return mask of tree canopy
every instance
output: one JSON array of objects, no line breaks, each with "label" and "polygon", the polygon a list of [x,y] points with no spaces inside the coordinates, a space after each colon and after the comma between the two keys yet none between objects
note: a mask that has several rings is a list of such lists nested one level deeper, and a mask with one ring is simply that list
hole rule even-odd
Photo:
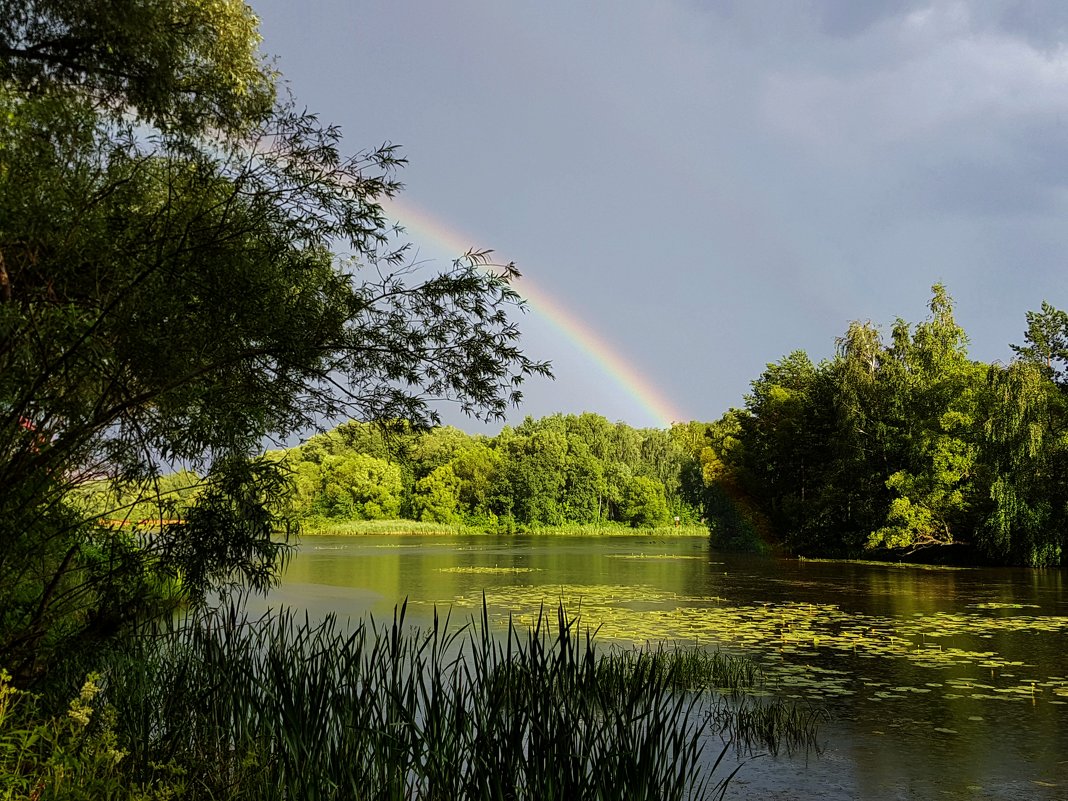
[{"label": "tree canopy", "polygon": [[933,286],[929,318],[914,326],[897,319],[887,342],[874,323],[855,321],[838,341],[834,358],[816,365],[801,351],[770,365],[754,383],[743,410],[734,410],[707,430],[708,453],[702,455],[713,534],[726,543],[752,541],[772,535],[788,549],[802,554],[852,556],[879,551],[910,555],[934,545],[966,547],[967,558],[1036,565],[1063,564],[1068,555],[1068,507],[1065,490],[1068,395],[1060,372],[1068,358],[1068,315],[1043,302],[1040,312],[1027,313],[1026,345],[1013,347],[1019,358],[1011,364],[984,364],[968,358],[966,334],[954,319],[952,300],[943,285]]},{"label": "tree canopy", "polygon": [[[519,427],[505,427],[497,436],[473,436],[450,426],[425,430],[400,429],[383,438],[375,425],[352,421],[312,438],[298,447],[268,454],[292,468],[299,488],[293,499],[296,516],[316,523],[393,517],[440,523],[455,523],[501,534],[561,525],[621,525],[639,527],[664,525],[675,515],[692,524],[700,518],[701,490],[685,482],[694,458],[672,430],[636,429],[591,413],[526,419]],[[379,472],[374,482],[389,500],[374,499],[370,504],[366,467],[373,463]]]},{"label": "tree canopy", "polygon": [[[282,548],[272,535],[285,525],[269,503],[287,484],[283,466],[254,457],[266,435],[284,436],[337,416],[436,421],[436,400],[452,400],[470,414],[493,419],[520,400],[522,380],[549,368],[524,356],[512,316],[523,304],[509,283],[517,274],[513,265],[494,267],[487,252],[474,251],[438,273],[417,270],[380,204],[402,188],[395,173],[405,160],[391,143],[350,155],[342,151],[341,132],[277,94],[275,75],[260,52],[256,18],[244,3],[228,0],[41,0],[0,0],[0,322],[0,653],[0,661],[33,664],[59,641],[109,630],[138,615],[152,586],[169,580],[194,597],[223,580],[266,582]],[[104,525],[79,505],[77,487],[104,479],[154,492],[161,473],[175,466],[194,467],[207,484],[182,521],[139,531]]]}]

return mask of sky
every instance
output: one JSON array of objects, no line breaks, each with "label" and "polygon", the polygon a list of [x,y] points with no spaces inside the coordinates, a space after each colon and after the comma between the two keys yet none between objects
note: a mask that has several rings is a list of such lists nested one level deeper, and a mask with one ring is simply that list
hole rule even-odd
[{"label": "sky", "polygon": [[[497,0],[252,0],[268,52],[298,103],[341,127],[350,153],[396,142],[410,162],[400,176],[406,187],[389,213],[404,224],[418,258],[443,265],[469,248],[490,248],[525,274],[518,287],[531,303],[519,322],[527,355],[552,362],[556,380],[529,380],[524,402],[507,420],[589,411],[645,428],[689,419],[712,420],[737,405],[767,364],[801,348],[817,361],[831,355],[851,320],[872,320],[886,331],[898,316],[914,323],[925,318],[932,283],[946,284],[976,359],[1008,361],[1025,328],[1025,314],[1045,301],[1068,308],[1068,4],[1059,0],[956,2],[937,0],[722,0],[628,0],[508,2]],[[446,408],[444,420],[473,432],[485,428]]]}]

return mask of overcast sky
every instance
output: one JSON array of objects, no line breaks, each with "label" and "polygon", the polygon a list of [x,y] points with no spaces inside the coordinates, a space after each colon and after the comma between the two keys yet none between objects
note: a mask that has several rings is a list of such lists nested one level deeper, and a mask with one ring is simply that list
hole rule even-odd
[{"label": "overcast sky", "polygon": [[[526,404],[510,418],[589,410],[639,426],[661,426],[666,408],[683,419],[712,420],[741,400],[765,364],[801,347],[815,360],[828,357],[850,320],[922,320],[933,282],[946,283],[976,359],[1007,361],[1025,326],[1024,314],[1045,300],[1065,309],[1068,242],[1068,2],[952,2],[827,0],[706,2],[670,0],[591,2],[251,0],[262,21],[264,43],[300,103],[343,128],[348,151],[395,141],[411,162],[402,175],[404,205],[436,226],[408,226],[422,258],[456,257],[455,244],[493,248],[529,276],[544,303],[520,320],[528,355],[553,362],[557,380],[528,383]],[[568,324],[587,328],[634,371],[621,380]],[[455,414],[449,421],[480,431]]]}]

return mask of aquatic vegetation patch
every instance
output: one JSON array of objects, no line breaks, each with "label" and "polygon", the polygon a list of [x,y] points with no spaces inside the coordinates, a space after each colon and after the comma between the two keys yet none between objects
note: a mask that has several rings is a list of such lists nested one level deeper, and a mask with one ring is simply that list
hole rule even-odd
[{"label": "aquatic vegetation patch", "polygon": [[782,699],[763,699],[751,696],[744,696],[739,699],[722,697],[707,711],[710,726],[719,731],[732,732],[735,738],[734,744],[739,751],[755,752],[755,747],[761,748],[777,756],[782,749],[789,753],[796,751],[819,752],[818,733],[820,725],[830,717],[824,708],[812,705],[787,702]]},{"label": "aquatic vegetation patch", "polygon": [[464,574],[515,574],[537,572],[540,568],[525,567],[471,566],[459,566],[457,567],[439,568],[437,572]]},{"label": "aquatic vegetation patch", "polygon": [[[677,642],[735,650],[759,659],[767,675],[766,687],[783,697],[816,703],[861,694],[882,701],[921,696],[943,686],[948,697],[967,697],[983,701],[1024,701],[1062,704],[1068,697],[1068,680],[1038,675],[1032,667],[981,644],[997,635],[1041,632],[1068,633],[1068,617],[1004,613],[1008,610],[1027,609],[1027,605],[976,605],[963,612],[935,612],[899,617],[853,613],[837,605],[796,602],[733,604],[724,599],[683,595],[646,585],[522,585],[485,589],[488,606],[500,619],[531,620],[543,603],[562,604],[603,640],[627,643]],[[915,686],[879,687],[859,679],[859,672],[847,669],[836,671],[818,665],[830,656],[841,657],[846,668],[850,659],[901,660],[918,668],[954,674],[943,682],[925,681]],[[462,608],[481,604],[481,598],[461,597],[454,602]]]},{"label": "aquatic vegetation patch", "polygon": [[799,557],[798,561],[803,562],[816,563],[845,564],[906,570],[916,570],[946,572],[975,570],[973,567],[892,561],[855,559],[846,559],[811,557]]},{"label": "aquatic vegetation patch", "polygon": [[[700,555],[658,554],[648,554],[641,553],[637,554],[609,554],[607,558],[645,561],[646,560],[665,560],[669,561],[688,560],[697,560],[706,561],[707,557]],[[710,564],[724,564],[721,562],[707,562]]]}]

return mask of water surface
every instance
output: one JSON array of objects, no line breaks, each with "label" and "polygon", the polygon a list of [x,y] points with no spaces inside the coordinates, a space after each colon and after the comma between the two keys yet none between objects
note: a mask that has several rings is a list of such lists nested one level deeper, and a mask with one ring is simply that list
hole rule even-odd
[{"label": "water surface", "polygon": [[877,564],[756,558],[712,551],[704,538],[383,535],[347,537],[306,537],[269,602],[307,610],[311,616],[391,618],[395,605],[408,598],[410,619],[429,623],[435,607],[465,621],[480,610],[483,593],[494,620],[531,619],[542,603],[554,609],[561,600],[604,640],[628,643],[676,641],[746,653],[762,663],[775,693],[828,709],[832,721],[822,728],[823,753],[757,757],[745,764],[726,797],[864,799],[1068,799],[1068,607],[1065,571],[1009,569],[935,569]]}]

